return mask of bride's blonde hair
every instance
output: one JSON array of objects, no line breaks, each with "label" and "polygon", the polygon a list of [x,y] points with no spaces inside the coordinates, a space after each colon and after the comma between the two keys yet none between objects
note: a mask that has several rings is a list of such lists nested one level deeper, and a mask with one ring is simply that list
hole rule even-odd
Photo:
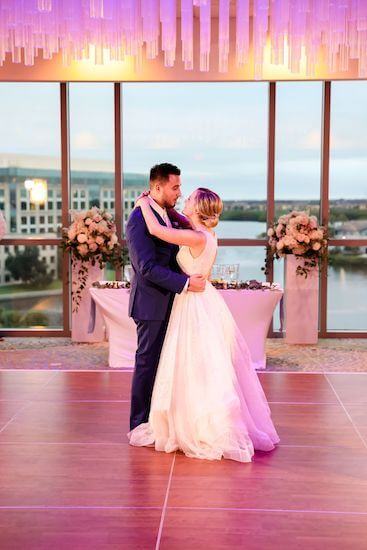
[{"label": "bride's blonde hair", "polygon": [[197,189],[195,197],[195,203],[196,211],[199,217],[201,223],[208,228],[213,228],[218,224],[220,215],[223,209],[223,204],[221,199],[217,193],[206,188],[201,188],[201,187]]}]

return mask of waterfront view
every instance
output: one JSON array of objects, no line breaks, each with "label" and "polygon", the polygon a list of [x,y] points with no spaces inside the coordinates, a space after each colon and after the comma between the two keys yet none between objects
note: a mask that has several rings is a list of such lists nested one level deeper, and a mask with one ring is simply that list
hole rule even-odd
[{"label": "waterfront view", "polygon": [[[70,208],[77,211],[96,205],[121,218],[123,228],[138,195],[147,187],[149,170],[154,163],[171,162],[182,170],[182,192],[186,197],[198,186],[209,187],[218,192],[224,201],[224,210],[218,229],[218,237],[233,239],[266,239],[266,221],[268,208],[274,210],[276,218],[293,210],[306,210],[320,218],[321,192],[323,82],[276,82],[274,174],[273,188],[274,204],[268,203],[269,145],[269,84],[265,82],[235,83],[123,83],[121,90],[121,151],[115,151],[115,120],[114,85],[110,83],[68,83],[68,119],[70,131],[65,148],[70,150],[69,174],[61,178],[60,121],[60,83],[2,83],[0,87],[0,118],[7,131],[0,135],[0,208],[7,222],[6,243],[0,241],[0,329],[62,329],[66,326],[63,314],[63,293],[68,292],[67,281],[62,279],[60,243],[61,218]],[[332,82],[331,89],[328,201],[328,228],[330,240],[327,297],[327,331],[367,331],[367,310],[361,297],[366,294],[367,207],[366,196],[367,148],[364,136],[367,122],[366,97],[367,82],[362,81]],[[239,279],[264,279],[264,246],[247,246],[243,242],[241,246],[221,246],[216,263],[223,264],[240,264]],[[115,157],[119,155],[123,168],[123,190],[121,204],[116,203]],[[283,261],[275,262],[274,279],[283,285]],[[68,180],[70,184],[68,205],[61,200]],[[104,277],[113,280],[115,273],[108,269]],[[279,327],[277,312],[273,326]]]},{"label": "waterfront view", "polygon": [[[358,254],[359,258],[364,258],[364,264],[353,267],[348,260],[348,253],[343,252],[344,262],[339,266],[328,265],[328,330],[367,330],[367,304],[365,300],[361,300],[361,296],[367,295],[367,246],[364,253]],[[240,266],[240,280],[254,279],[266,280],[261,268],[264,264],[265,251],[263,247],[221,247],[218,252],[217,263],[231,264],[237,262]],[[217,234],[221,239],[235,236],[239,238],[253,238],[265,232],[265,224],[257,222],[227,221],[221,221],[218,226]],[[283,272],[283,260],[274,261],[274,281],[280,283],[282,287],[284,283]],[[274,327],[279,329],[279,314],[278,309],[274,316]]]},{"label": "waterfront view", "polygon": [[[0,289],[0,323],[3,328],[40,328],[44,327],[56,329],[62,327],[62,285],[61,274],[59,273],[43,290],[37,284],[33,286],[22,283],[2,285]],[[348,252],[343,254],[345,260],[342,265],[328,267],[328,329],[333,330],[365,330],[367,325],[367,305],[365,300],[361,300],[361,296],[367,295],[367,265],[353,267],[348,261]],[[237,247],[228,246],[219,248],[216,264],[240,264],[239,275],[240,280],[256,279],[265,281],[265,276],[262,270],[264,263],[265,250],[263,246],[246,247]],[[254,238],[264,234],[265,224],[261,222],[247,221],[220,221],[217,231],[218,238]],[[274,281],[283,286],[283,261],[275,261],[274,266]],[[57,247],[49,246],[47,251],[49,258],[57,257],[58,253]],[[274,316],[274,328],[279,330],[279,309]],[[114,279],[113,273],[109,272],[105,278]],[[367,259],[366,251],[358,257]]]}]

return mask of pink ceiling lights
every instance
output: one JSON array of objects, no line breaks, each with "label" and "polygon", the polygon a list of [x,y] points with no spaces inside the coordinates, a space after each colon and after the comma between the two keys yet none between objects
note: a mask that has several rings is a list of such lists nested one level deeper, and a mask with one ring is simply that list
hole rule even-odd
[{"label": "pink ceiling lights", "polygon": [[[0,0],[0,66],[4,63],[6,54],[10,53],[14,63],[33,64],[40,48],[44,59],[51,59],[54,54],[61,52],[64,64],[69,65],[71,61],[88,58],[93,47],[95,64],[103,64],[104,50],[108,50],[110,60],[123,61],[126,56],[133,56],[138,71],[143,58],[154,59],[163,50],[165,66],[170,67],[176,63],[176,47],[179,38],[182,44],[182,60],[187,71],[194,69],[194,40],[199,40],[199,67],[202,72],[216,67],[221,72],[228,72],[229,53],[234,54],[238,67],[253,62],[255,78],[261,78],[266,47],[270,48],[271,63],[286,65],[294,73],[299,71],[302,57],[306,60],[306,74],[313,77],[320,50],[330,72],[347,71],[350,60],[358,60],[359,77],[367,77],[367,0],[216,0],[211,6],[211,0],[100,0]],[[218,58],[211,56],[212,35],[218,36]],[[200,33],[194,34],[194,19],[197,15]],[[230,17],[236,19],[230,27]],[[211,11],[215,7],[215,17]]]}]

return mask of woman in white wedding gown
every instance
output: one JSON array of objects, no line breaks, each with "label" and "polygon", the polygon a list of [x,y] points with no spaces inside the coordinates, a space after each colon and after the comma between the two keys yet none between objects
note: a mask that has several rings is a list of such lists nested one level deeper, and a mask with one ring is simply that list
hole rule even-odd
[{"label": "woman in white wedding gown", "polygon": [[[271,451],[279,439],[271,419],[269,407],[256,373],[252,366],[248,349],[224,300],[215,287],[207,280],[204,292],[185,292],[176,294],[161,354],[153,391],[149,421],[138,426],[128,434],[130,444],[138,446],[154,445],[156,450],[170,452],[181,450],[189,457],[212,460],[226,458],[244,462],[250,462],[255,450]],[[217,253],[217,239],[212,228],[217,225],[222,208],[222,202],[217,194],[207,189],[199,188],[187,199],[183,213],[190,219],[193,230],[175,229],[161,225],[150,208],[148,197],[140,198],[137,204],[141,208],[150,233],[165,241],[181,245],[176,259],[185,274],[201,274],[208,279]]]}]

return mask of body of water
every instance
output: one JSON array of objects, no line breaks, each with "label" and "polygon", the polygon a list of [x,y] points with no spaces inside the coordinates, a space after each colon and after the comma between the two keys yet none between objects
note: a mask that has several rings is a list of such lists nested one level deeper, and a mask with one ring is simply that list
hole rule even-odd
[{"label": "body of water", "polygon": [[[367,295],[367,271],[352,269],[346,267],[328,268],[328,330],[367,330],[367,302],[360,297]],[[240,267],[240,280],[252,279],[265,280],[265,276],[261,268],[264,264],[265,254],[265,247],[220,247],[218,253],[216,262],[225,264],[238,263]],[[257,238],[266,231],[266,224],[261,222],[227,221],[221,221],[217,228],[217,234],[219,238]],[[284,281],[283,272],[283,260],[274,262],[274,280],[283,286]],[[275,320],[275,327],[279,328],[279,323],[276,315]]]},{"label": "body of water", "polygon": [[[362,297],[367,295],[367,271],[356,270],[345,267],[329,268],[328,273],[328,330],[367,330],[367,302]],[[265,276],[261,268],[264,264],[265,249],[262,245],[254,247],[219,247],[216,263],[221,264],[239,264],[240,268],[240,280],[256,279],[265,281]],[[17,297],[16,293],[9,299],[0,299],[0,308],[16,310],[24,314],[31,309],[44,312],[48,316],[50,328],[62,328],[62,295],[52,296],[46,294],[42,296]],[[266,231],[266,223],[258,222],[232,221],[221,221],[217,228],[217,234],[219,238],[257,238]],[[274,262],[274,280],[283,286],[283,260]],[[279,316],[276,312],[274,327],[279,328]]]}]

